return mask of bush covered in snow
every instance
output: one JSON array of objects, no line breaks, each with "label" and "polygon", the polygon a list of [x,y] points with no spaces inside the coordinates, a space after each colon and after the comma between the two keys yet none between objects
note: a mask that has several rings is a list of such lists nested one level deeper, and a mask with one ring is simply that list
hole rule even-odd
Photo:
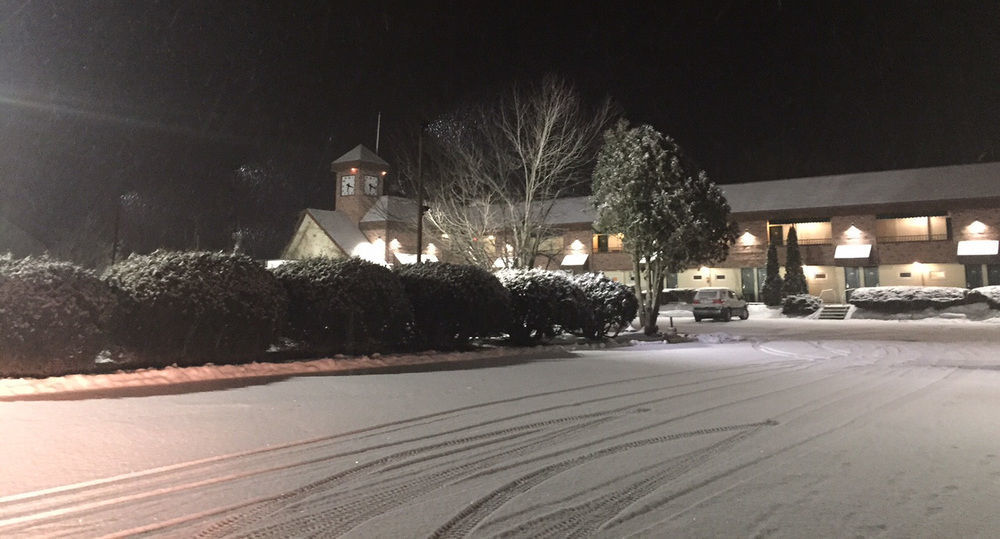
[{"label": "bush covered in snow", "polygon": [[967,297],[970,302],[984,302],[988,304],[991,309],[1000,309],[1000,286],[987,286],[973,289],[969,292]]},{"label": "bush covered in snow", "polygon": [[287,336],[300,342],[316,353],[362,353],[387,351],[404,343],[412,318],[412,312],[398,275],[383,266],[355,258],[346,259],[313,258],[284,264],[272,270],[288,294],[289,306]]},{"label": "bush covered in snow", "polygon": [[138,361],[147,366],[160,366],[175,363],[182,365],[251,360],[259,357],[276,338],[285,316],[286,299],[274,276],[247,256],[207,252],[177,252],[157,251],[149,255],[133,255],[105,270],[104,279],[121,296],[122,308],[114,330],[119,342],[139,357]]},{"label": "bush covered in snow", "polygon": [[797,294],[784,297],[782,301],[782,314],[794,316],[803,316],[811,314],[819,310],[822,306],[822,300],[818,297],[806,294]]},{"label": "bush covered in snow", "polygon": [[584,273],[571,278],[584,292],[589,302],[596,323],[589,334],[585,333],[586,337],[595,339],[609,335],[616,335],[636,317],[638,306],[638,301],[632,288],[597,273]]},{"label": "bush covered in snow", "polygon": [[948,287],[886,286],[888,287],[865,287],[854,289],[848,302],[860,308],[886,313],[899,313],[923,310],[929,308],[939,309],[969,303],[968,292],[966,288]]},{"label": "bush covered in snow", "polygon": [[511,326],[509,332],[513,342],[521,344],[529,344],[537,341],[544,337],[551,337],[562,331],[571,332],[592,332],[596,322],[585,292],[564,273],[538,269],[522,270],[500,270],[496,275],[510,294],[513,312]]},{"label": "bush covered in snow", "polygon": [[426,263],[404,266],[396,270],[413,310],[414,344],[419,347],[446,349],[466,344],[470,338],[497,335],[507,330],[511,314],[510,298],[508,292],[494,275],[483,269],[475,266],[443,263]]},{"label": "bush covered in snow", "polygon": [[109,288],[92,272],[69,263],[43,258],[28,258],[17,260],[0,256],[0,376],[45,376],[88,371],[94,367],[96,355],[106,343],[106,332],[116,305],[116,298]]}]

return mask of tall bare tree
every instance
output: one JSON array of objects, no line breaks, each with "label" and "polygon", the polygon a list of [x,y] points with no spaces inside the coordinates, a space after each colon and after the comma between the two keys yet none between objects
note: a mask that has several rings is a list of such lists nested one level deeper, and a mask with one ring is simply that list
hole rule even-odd
[{"label": "tall bare tree", "polygon": [[545,240],[559,234],[548,221],[556,200],[569,194],[580,194],[589,182],[589,174],[604,131],[615,115],[609,100],[590,108],[570,84],[548,76],[538,84],[515,87],[485,105],[462,108],[429,124],[424,131],[427,153],[424,160],[424,186],[429,209],[427,221],[442,240],[441,247],[454,257],[484,267],[491,267],[499,257],[505,267],[533,267],[539,256],[556,254],[561,247]]}]

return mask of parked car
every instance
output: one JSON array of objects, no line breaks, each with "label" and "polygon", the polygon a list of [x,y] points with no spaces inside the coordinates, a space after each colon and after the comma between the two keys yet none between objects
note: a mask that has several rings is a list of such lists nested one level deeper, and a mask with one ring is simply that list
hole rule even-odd
[{"label": "parked car", "polygon": [[704,318],[713,318],[717,320],[729,321],[733,315],[737,315],[742,320],[746,320],[749,316],[747,302],[738,294],[728,288],[716,287],[699,288],[692,299],[694,319],[698,323]]}]

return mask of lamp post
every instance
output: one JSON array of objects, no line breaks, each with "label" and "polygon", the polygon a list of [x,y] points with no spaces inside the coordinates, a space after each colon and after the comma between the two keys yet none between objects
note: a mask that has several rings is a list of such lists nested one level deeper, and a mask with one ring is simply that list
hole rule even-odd
[{"label": "lamp post", "polygon": [[417,185],[417,229],[416,264],[422,264],[422,247],[423,225],[423,217],[424,211],[422,185],[422,142],[424,129],[427,124],[421,123],[418,139],[418,163],[416,183]]}]

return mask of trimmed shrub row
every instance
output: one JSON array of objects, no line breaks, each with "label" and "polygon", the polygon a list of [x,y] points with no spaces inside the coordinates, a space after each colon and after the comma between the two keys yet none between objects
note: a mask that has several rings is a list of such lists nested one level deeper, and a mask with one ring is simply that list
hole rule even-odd
[{"label": "trimmed shrub row", "polygon": [[541,270],[505,271],[497,276],[479,268],[442,263],[403,267],[395,271],[357,259],[313,259],[288,263],[270,272],[245,255],[220,253],[158,251],[148,255],[135,255],[107,269],[102,277],[69,263],[42,258],[13,259],[0,256],[0,376],[44,376],[93,371],[97,354],[106,349],[123,364],[136,367],[256,361],[279,339],[291,340],[301,352],[315,354],[383,352],[404,349],[451,349],[465,347],[471,339],[508,333],[516,343],[531,343],[564,331],[596,339],[620,331],[635,315],[637,304],[631,289],[602,276],[587,274],[575,277]]}]

